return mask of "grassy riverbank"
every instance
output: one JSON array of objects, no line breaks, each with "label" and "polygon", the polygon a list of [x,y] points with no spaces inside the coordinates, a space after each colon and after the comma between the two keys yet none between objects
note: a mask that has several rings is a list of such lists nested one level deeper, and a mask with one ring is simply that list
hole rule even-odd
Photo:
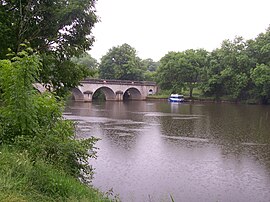
[{"label": "grassy riverbank", "polygon": [[41,160],[33,163],[30,159],[26,151],[21,153],[13,149],[6,147],[2,147],[0,150],[0,202],[16,202],[57,201],[94,201],[92,202],[110,201],[109,199],[97,190],[81,183],[79,180],[69,175],[63,171],[52,166]]}]

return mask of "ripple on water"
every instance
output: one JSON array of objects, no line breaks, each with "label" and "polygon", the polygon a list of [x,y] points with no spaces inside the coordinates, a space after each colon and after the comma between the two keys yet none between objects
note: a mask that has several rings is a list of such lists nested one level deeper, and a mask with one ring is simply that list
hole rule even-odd
[{"label": "ripple on water", "polygon": [[246,142],[240,144],[243,144],[241,145],[252,146],[266,146],[269,144],[260,143]]},{"label": "ripple on water", "polygon": [[129,133],[117,133],[118,136],[121,137],[133,136],[133,134]]},{"label": "ripple on water", "polygon": [[81,122],[96,123],[105,123],[110,121],[113,120],[108,118],[102,117],[98,117],[82,116],[66,115],[64,115],[64,118],[68,120],[71,120]]},{"label": "ripple on water", "polygon": [[177,120],[189,120],[198,119],[201,117],[190,116],[187,116],[183,117],[172,117],[172,119]]},{"label": "ripple on water", "polygon": [[148,113],[144,114],[144,116],[151,117],[151,116],[158,117],[201,117],[204,115],[198,115],[192,114],[194,115],[186,114],[179,114],[169,113],[155,112],[151,112],[153,113]]},{"label": "ripple on water", "polygon": [[176,136],[169,136],[163,135],[160,137],[171,139],[181,140],[188,141],[203,142],[209,142],[209,140],[207,139],[200,138],[190,137]]}]

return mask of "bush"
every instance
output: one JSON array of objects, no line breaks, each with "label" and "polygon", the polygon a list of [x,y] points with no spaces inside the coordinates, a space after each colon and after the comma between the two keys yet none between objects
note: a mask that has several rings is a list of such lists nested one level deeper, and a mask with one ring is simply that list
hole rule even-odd
[{"label": "bush", "polygon": [[72,122],[63,119],[62,114],[64,105],[60,100],[51,93],[40,94],[34,89],[33,84],[38,80],[40,63],[38,55],[32,53],[30,48],[21,52],[10,60],[0,60],[0,84],[3,93],[1,95],[3,101],[0,107],[0,145],[11,145],[22,151],[27,151],[33,165],[37,161],[41,160],[51,164],[69,174],[77,178],[79,177],[85,181],[91,180],[91,166],[87,163],[89,158],[95,157],[94,144],[96,140],[94,137],[84,140],[76,140],[74,124]]}]

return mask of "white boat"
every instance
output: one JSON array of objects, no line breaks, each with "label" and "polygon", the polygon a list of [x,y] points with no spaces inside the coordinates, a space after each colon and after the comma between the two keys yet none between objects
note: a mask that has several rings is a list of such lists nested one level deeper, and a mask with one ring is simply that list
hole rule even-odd
[{"label": "white boat", "polygon": [[184,96],[183,95],[175,94],[171,94],[171,95],[168,100],[171,102],[184,102]]}]

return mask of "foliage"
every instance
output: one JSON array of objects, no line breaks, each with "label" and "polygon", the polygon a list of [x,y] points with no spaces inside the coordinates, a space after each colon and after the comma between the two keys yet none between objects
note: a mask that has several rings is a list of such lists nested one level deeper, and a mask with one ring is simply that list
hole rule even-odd
[{"label": "foliage", "polygon": [[136,50],[129,45],[127,44],[123,44],[123,45],[111,48],[106,55],[105,55],[101,58],[101,62],[99,68],[99,73],[101,78],[106,79],[132,80],[143,80],[143,70],[139,59],[136,54]]},{"label": "foliage", "polygon": [[144,79],[148,81],[154,81],[156,76],[156,72],[159,65],[159,62],[152,61],[154,60],[150,58],[147,59],[141,60],[142,68],[144,71]]},{"label": "foliage", "polygon": [[209,58],[209,65],[205,71],[204,83],[202,87],[206,95],[215,95],[217,99],[224,95],[230,95],[234,99],[243,99],[247,97],[246,90],[249,84],[249,70],[252,65],[252,60],[248,57],[246,49],[247,49],[247,45],[245,41],[240,37],[236,37],[233,41],[225,40],[222,44],[221,48],[214,50],[211,54]]},{"label": "foliage", "polygon": [[36,161],[34,165],[27,151],[19,151],[9,146],[5,146],[1,145],[0,148],[0,201],[7,202],[14,201],[18,202],[31,201],[72,201],[110,201],[109,199],[95,189],[83,184],[77,179],[41,160]]},{"label": "foliage", "polygon": [[97,140],[94,137],[86,140],[76,140],[75,135],[74,126],[72,122],[62,119],[63,104],[51,93],[40,94],[34,89],[33,84],[38,76],[40,64],[38,56],[34,54],[29,56],[26,51],[22,51],[11,60],[0,60],[0,84],[4,93],[2,94],[3,104],[0,109],[0,145],[12,145],[21,150],[27,150],[33,163],[40,159],[49,163],[75,177],[80,177],[85,180],[91,180],[91,166],[88,166],[88,159],[95,156],[95,152],[88,153],[89,149],[94,150],[93,143]]},{"label": "foliage", "polygon": [[40,74],[40,78],[39,80],[46,84],[49,88],[50,91],[56,92],[56,94],[62,97],[64,97],[69,91],[71,89],[74,87],[78,86],[80,81],[91,74],[91,70],[88,68],[82,65],[75,64],[75,63],[68,59],[63,59],[63,60],[52,54],[42,54],[41,56],[42,62],[42,66],[39,76]]},{"label": "foliage", "polygon": [[[262,90],[262,85],[255,84],[257,79],[260,74],[258,70],[254,72],[254,69],[262,64],[269,64],[268,49],[269,38],[269,29],[265,34],[261,34],[254,40],[244,41],[242,37],[236,37],[233,41],[227,40],[223,41],[221,48],[214,50],[209,57],[209,65],[204,72],[204,78],[202,86],[201,86],[205,94],[209,96],[214,95],[218,99],[222,96],[228,96],[232,99],[239,100],[244,100],[257,98],[264,100],[267,98],[265,90]],[[257,92],[264,92],[265,93],[259,93]]]},{"label": "foliage", "polygon": [[35,81],[38,74],[38,70],[40,66],[39,58],[33,55],[26,58],[27,52],[22,50],[17,56],[13,58],[13,62],[9,60],[4,60],[0,61],[0,86],[2,86],[3,93],[2,97],[4,106],[0,109],[2,121],[3,131],[1,135],[0,143],[4,143],[8,144],[15,141],[15,138],[18,134],[23,135],[30,135],[34,133],[37,126],[37,114],[31,112],[35,111],[34,98],[36,93],[32,85]]},{"label": "foliage", "polygon": [[233,40],[224,40],[222,43],[220,48],[216,49],[209,53],[202,49],[196,50],[188,50],[181,52],[170,52],[163,57],[160,61],[160,64],[156,73],[156,79],[162,89],[171,91],[172,92],[182,92],[188,88],[190,92],[190,97],[192,97],[194,87],[195,88],[200,88],[204,96],[211,96],[218,100],[224,97],[237,101],[246,100],[259,100],[263,103],[268,103],[270,98],[269,83],[270,51],[270,26],[265,33],[258,34],[258,37],[253,40],[245,40],[241,37],[237,37]]},{"label": "foliage", "polygon": [[248,51],[248,56],[254,60],[254,64],[262,64],[269,65],[270,63],[270,25],[266,30],[266,32],[265,33],[261,33],[253,40],[249,40],[247,41],[248,45],[247,49]]},{"label": "foliage", "polygon": [[190,92],[190,97],[192,97],[193,90],[197,85],[200,80],[201,73],[203,69],[206,65],[207,59],[206,57],[208,53],[202,49],[194,50],[190,49],[192,50],[187,50],[183,52],[170,52],[166,55],[160,60],[160,65],[157,72],[158,77],[157,80],[161,87],[165,89],[172,89],[173,92],[181,92],[184,88],[188,88]]},{"label": "foliage", "polygon": [[160,61],[160,64],[157,71],[157,77],[156,79],[162,89],[167,90],[169,89],[173,91],[177,91],[182,89],[183,85],[183,84],[180,79],[180,75],[177,72],[178,64],[178,57],[179,53],[174,52],[170,52],[164,56]]},{"label": "foliage", "polygon": [[270,98],[270,66],[264,65],[266,64],[260,64],[262,65],[257,65],[256,68],[251,70],[251,77],[253,82],[254,82],[256,89],[257,96],[260,98],[263,103],[267,103]]},{"label": "foliage", "polygon": [[77,56],[90,49],[94,39],[91,34],[93,26],[98,20],[95,11],[95,6],[96,0],[71,0],[67,1],[59,0],[35,1],[26,1],[0,0],[0,59],[8,59],[7,54],[10,48],[15,53],[22,51],[20,44],[28,41],[31,47],[42,55],[42,62],[40,78],[42,82],[53,85],[57,92],[65,91],[77,85],[80,80],[87,76],[89,72],[80,66],[76,66],[69,60],[73,55]]},{"label": "foliage", "polygon": [[72,60],[74,63],[88,67],[90,69],[97,69],[98,67],[98,63],[96,59],[94,58],[89,54],[85,52],[86,53],[84,53],[78,57],[73,57]]},{"label": "foliage", "polygon": [[90,34],[93,26],[97,21],[94,5],[95,5],[95,0],[83,0],[79,1],[73,0],[65,1],[59,0],[37,1],[24,1],[2,0],[0,2],[2,15],[1,22],[1,26],[6,27],[1,39],[1,44],[7,39],[5,37],[10,38],[9,43],[3,43],[8,46],[1,45],[1,59],[5,56],[9,48],[16,52],[20,52],[20,44],[26,40],[30,42],[31,46],[35,49],[37,49],[41,52],[54,51],[61,53],[67,57],[72,56],[79,51],[83,51],[89,48],[93,42],[93,38]]},{"label": "foliage", "polygon": [[98,76],[98,65],[99,65],[96,59],[94,58],[89,54],[85,52],[86,53],[84,53],[78,57],[72,57],[71,61],[78,65],[85,67],[90,70],[90,76],[93,77],[97,78]]}]

